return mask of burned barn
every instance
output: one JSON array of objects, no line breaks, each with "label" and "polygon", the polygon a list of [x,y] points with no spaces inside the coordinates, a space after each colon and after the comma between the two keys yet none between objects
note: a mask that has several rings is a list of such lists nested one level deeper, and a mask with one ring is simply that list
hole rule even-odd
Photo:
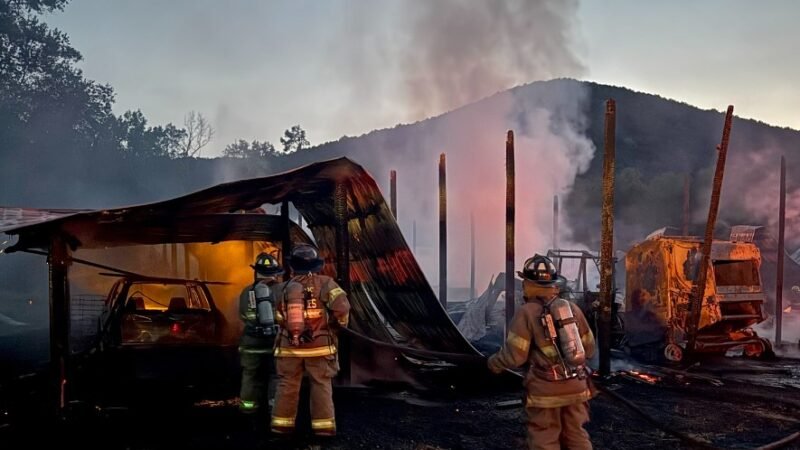
[{"label": "burned barn", "polygon": [[[18,239],[6,252],[29,252],[46,255],[49,266],[51,313],[51,356],[62,400],[69,396],[72,385],[74,348],[69,344],[76,301],[70,290],[71,275],[78,266],[89,266],[99,277],[112,275],[166,284],[224,282],[229,280],[213,278],[214,265],[235,265],[247,268],[254,252],[251,244],[235,258],[203,260],[199,245],[222,246],[236,242],[254,242],[284,258],[292,244],[314,241],[325,260],[324,273],[335,278],[347,291],[352,304],[351,321],[352,335],[343,336],[341,384],[366,385],[376,382],[401,382],[418,385],[446,378],[448,384],[477,384],[486,373],[467,363],[469,374],[464,376],[464,362],[482,361],[480,355],[458,331],[422,274],[374,180],[362,167],[344,158],[309,165],[278,175],[223,184],[164,202],[107,210],[48,210],[2,209],[2,231]],[[92,250],[95,255],[118,248],[130,248],[149,246],[164,250],[172,264],[183,259],[185,272],[180,274],[176,264],[161,265],[162,259],[154,258],[140,274],[74,256],[83,250]],[[300,214],[305,224],[303,228],[289,217],[290,206]],[[264,214],[265,204],[280,209],[280,214]],[[100,320],[95,323],[98,334],[104,329]],[[140,300],[131,295],[131,309]],[[185,246],[179,253],[174,246]]]}]

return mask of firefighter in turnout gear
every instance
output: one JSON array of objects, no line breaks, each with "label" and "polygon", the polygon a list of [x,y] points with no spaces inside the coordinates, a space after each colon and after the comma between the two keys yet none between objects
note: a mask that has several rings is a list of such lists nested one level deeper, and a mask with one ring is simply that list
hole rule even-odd
[{"label": "firefighter in turnout gear", "polygon": [[277,332],[274,316],[274,297],[272,287],[278,282],[283,270],[276,259],[270,254],[260,253],[251,267],[254,269],[254,283],[243,290],[239,299],[239,310],[244,326],[239,348],[242,372],[240,396],[240,412],[247,413],[268,412],[270,383],[274,369],[273,351]]},{"label": "firefighter in turnout gear", "polygon": [[277,297],[276,318],[280,325],[275,352],[278,381],[275,404],[272,414],[271,427],[273,432],[281,434],[293,433],[295,426],[300,389],[304,373],[308,375],[310,386],[310,403],[311,427],[314,434],[320,436],[335,436],[336,428],[331,381],[338,371],[336,327],[346,327],[348,323],[350,306],[346,293],[330,277],[318,274],[324,264],[316,248],[304,244],[295,247],[292,251],[289,262],[294,276],[288,281],[276,287]]},{"label": "firefighter in turnout gear", "polygon": [[527,415],[527,440],[529,449],[556,450],[561,448],[576,449],[592,449],[589,437],[583,426],[589,419],[589,409],[588,400],[594,395],[585,361],[593,355],[595,347],[594,338],[583,313],[577,305],[559,297],[558,274],[551,260],[541,255],[536,255],[526,261],[523,271],[518,273],[523,279],[524,303],[516,312],[509,327],[506,343],[501,350],[489,358],[488,365],[491,372],[498,373],[530,363],[523,382],[527,392],[525,407]]}]

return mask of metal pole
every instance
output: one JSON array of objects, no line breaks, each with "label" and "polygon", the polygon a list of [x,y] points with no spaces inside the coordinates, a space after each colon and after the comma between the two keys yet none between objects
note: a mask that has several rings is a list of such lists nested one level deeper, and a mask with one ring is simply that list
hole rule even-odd
[{"label": "metal pole", "polygon": [[[351,296],[350,273],[350,251],[349,216],[348,205],[349,187],[347,182],[338,182],[335,187],[334,194],[335,235],[336,279],[337,283],[347,294]],[[341,364],[340,381],[346,385],[350,383],[351,371],[351,342],[349,338],[339,333],[339,341],[338,348]]]},{"label": "metal pole", "polygon": [[290,234],[290,229],[289,206],[288,201],[283,201],[280,208],[282,237],[281,264],[284,269],[284,273],[283,277],[284,281],[288,281],[290,278],[290,269],[289,262],[292,244]]},{"label": "metal pole", "polygon": [[606,101],[604,139],[603,179],[602,191],[603,195],[601,224],[600,279],[600,322],[598,332],[598,340],[600,348],[599,361],[600,365],[599,370],[601,376],[606,376],[610,374],[611,333],[613,292],[614,281],[613,274],[613,233],[614,219],[613,212],[615,169],[615,141],[616,109],[615,100],[610,99]]},{"label": "metal pole", "polygon": [[470,257],[470,300],[476,298],[475,285],[475,278],[476,256],[475,233],[474,219],[474,215],[471,211],[470,216],[470,246],[471,250]]},{"label": "metal pole", "polygon": [[515,186],[514,135],[513,130],[508,130],[506,144],[506,172],[507,177],[506,190],[506,243],[505,292],[506,330],[508,330],[515,311],[515,278],[514,274],[515,244]]},{"label": "metal pole", "polygon": [[711,200],[700,257],[698,271],[693,288],[693,294],[690,299],[687,335],[687,351],[692,354],[696,348],[696,340],[705,292],[708,271],[710,264],[710,256],[713,239],[713,233],[718,212],[726,158],[730,136],[731,126],[733,115],[733,107],[731,104],[727,110],[721,143],[717,148],[719,153],[713,182]]},{"label": "metal pole", "polygon": [[779,226],[777,266],[776,293],[775,318],[775,346],[780,347],[782,343],[782,324],[783,304],[782,299],[784,279],[785,245],[785,210],[786,188],[786,166],[784,156],[781,156],[780,191]]},{"label": "metal pole", "polygon": [[390,170],[390,197],[391,209],[393,217],[397,220],[397,185],[396,187],[397,179],[397,174],[395,170]]},{"label": "metal pole", "polygon": [[48,258],[48,264],[50,307],[50,353],[52,389],[58,400],[56,405],[56,412],[59,417],[64,417],[66,411],[69,376],[70,350],[69,346],[70,326],[70,317],[68,269],[70,264],[68,247],[61,237],[54,237],[51,241]]},{"label": "metal pole", "polygon": [[689,236],[690,216],[690,179],[689,174],[685,175],[684,184],[683,207],[683,213],[682,236]]},{"label": "metal pole", "polygon": [[439,168],[439,242],[440,246],[439,257],[440,268],[439,277],[439,299],[441,304],[446,308],[447,304],[447,203],[446,180],[446,157],[444,153],[440,154]]}]

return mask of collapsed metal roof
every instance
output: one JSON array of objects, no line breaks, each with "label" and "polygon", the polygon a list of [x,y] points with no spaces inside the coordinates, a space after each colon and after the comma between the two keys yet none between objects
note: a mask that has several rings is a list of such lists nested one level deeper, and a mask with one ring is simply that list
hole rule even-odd
[{"label": "collapsed metal roof", "polygon": [[[375,181],[361,166],[345,158],[316,163],[277,175],[225,183],[174,199],[137,206],[99,210],[38,210],[0,207],[0,231],[19,236],[19,241],[7,251],[47,247],[54,236],[62,236],[72,248],[95,248],[180,242],[216,242],[228,240],[281,240],[284,234],[276,216],[239,213],[266,205],[290,201],[305,219],[326,262],[323,272],[336,278],[336,220],[333,198],[336,184],[347,183],[347,229],[349,237],[349,270],[351,310],[351,328],[378,341],[438,352],[473,355],[480,355],[459,332],[436,297],[408,246]],[[358,382],[360,368],[365,380],[378,379],[413,381],[416,377],[403,370],[424,365],[418,356],[354,340],[352,352],[353,378]],[[290,233],[293,243],[306,240],[304,232],[294,224]]]}]

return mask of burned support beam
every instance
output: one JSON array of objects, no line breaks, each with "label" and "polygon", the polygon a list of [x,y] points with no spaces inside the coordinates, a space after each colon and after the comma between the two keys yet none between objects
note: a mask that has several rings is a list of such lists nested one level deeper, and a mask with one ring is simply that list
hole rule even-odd
[{"label": "burned support beam", "polygon": [[444,153],[440,154],[439,168],[439,263],[439,299],[441,304],[446,308],[447,304],[447,210],[446,175],[446,157]]},{"label": "burned support beam", "polygon": [[686,350],[690,353],[694,352],[704,297],[708,271],[710,264],[710,256],[716,219],[718,214],[725,164],[730,136],[733,113],[733,107],[731,104],[727,110],[721,143],[717,148],[718,152],[718,157],[713,181],[710,205],[700,257],[699,263],[689,307],[689,314],[687,322],[687,345]]},{"label": "burned support beam", "polygon": [[474,215],[471,211],[470,216],[470,296],[470,300],[476,298],[475,285],[475,277],[476,255],[475,230],[474,219]]},{"label": "burned support beam", "polygon": [[54,237],[50,245],[48,258],[50,309],[50,351],[52,390],[57,399],[55,412],[62,418],[66,412],[66,407],[68,400],[68,392],[70,377],[70,351],[69,347],[70,325],[70,306],[69,302],[70,294],[68,276],[68,269],[70,264],[69,251],[67,245],[61,237]]},{"label": "burned support beam", "polygon": [[559,199],[557,195],[554,195],[553,204],[553,249],[556,250],[559,248],[558,238],[559,230]]},{"label": "burned support beam", "polygon": [[599,361],[600,365],[599,370],[601,376],[610,375],[611,326],[612,322],[612,307],[614,292],[613,263],[613,231],[614,219],[613,212],[615,165],[615,135],[616,107],[613,98],[606,101],[604,140],[603,181],[602,191],[603,195],[601,225],[600,278],[600,321],[598,333],[598,341],[600,348]]},{"label": "burned support beam", "polygon": [[[349,184],[344,182],[339,182],[335,185],[333,202],[336,227],[335,234],[336,280],[339,285],[347,294],[351,296],[350,273],[350,244],[348,198],[349,194]],[[341,370],[339,374],[340,382],[346,385],[350,383],[351,375],[351,346],[349,337],[339,333],[339,354]]]},{"label": "burned support beam", "polygon": [[397,174],[395,170],[390,170],[390,197],[391,211],[393,216],[397,221]]},{"label": "burned support beam", "polygon": [[506,172],[507,177],[506,190],[506,239],[505,296],[506,326],[507,331],[515,311],[515,282],[514,271],[515,249],[515,174],[514,135],[513,130],[508,130],[506,144]]},{"label": "burned support beam", "polygon": [[690,176],[686,173],[684,181],[683,206],[682,229],[682,236],[689,236],[690,220]]},{"label": "burned support beam", "polygon": [[785,211],[786,189],[786,170],[785,157],[781,155],[780,180],[780,195],[779,218],[778,252],[777,257],[776,292],[775,317],[775,346],[779,348],[782,344],[782,324],[783,304],[782,299],[784,279],[785,245]]},{"label": "burned support beam", "polygon": [[290,228],[289,205],[288,201],[283,201],[280,208],[281,220],[282,239],[281,260],[281,264],[284,269],[284,276],[283,274],[284,281],[288,281],[290,277],[289,262],[292,245],[290,234]]}]

